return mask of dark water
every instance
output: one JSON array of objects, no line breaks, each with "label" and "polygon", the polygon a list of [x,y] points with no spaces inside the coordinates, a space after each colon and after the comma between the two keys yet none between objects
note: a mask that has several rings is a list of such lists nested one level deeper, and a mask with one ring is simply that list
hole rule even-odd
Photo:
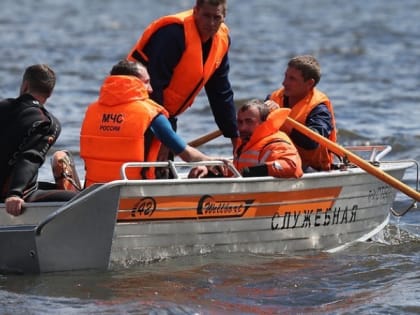
[{"label": "dark water", "polygon": [[[86,272],[51,274],[39,276],[0,276],[0,314],[307,314],[420,314],[420,210],[413,210],[401,218],[392,218],[391,223],[375,241],[359,244],[335,254],[322,253],[314,256],[208,255],[201,257],[187,257],[103,273]],[[322,64],[323,77],[318,87],[330,96],[335,107],[341,144],[387,143],[394,147],[388,159],[420,159],[420,4],[419,0],[389,1],[300,0],[290,1],[264,0],[229,0],[228,21],[232,34],[231,65],[231,79],[237,101],[257,97],[262,98],[280,85],[287,60],[297,54],[314,54]],[[79,130],[85,107],[96,98],[102,81],[112,65],[126,54],[148,23],[158,16],[189,8],[194,0],[117,1],[113,0],[2,0],[0,12],[0,97],[15,97],[23,70],[29,63],[48,62],[58,73],[57,88],[47,105],[63,122],[63,133],[55,148],[69,148],[78,158]],[[188,141],[215,129],[205,96],[201,95],[191,109],[181,118],[179,131]],[[230,142],[220,138],[202,147],[207,154],[230,156]],[[407,172],[403,181],[415,189],[417,172],[413,169]],[[399,193],[394,208],[405,209],[411,200]],[[42,178],[50,178],[49,165],[42,169]],[[78,168],[82,174],[82,164],[77,158]]]}]

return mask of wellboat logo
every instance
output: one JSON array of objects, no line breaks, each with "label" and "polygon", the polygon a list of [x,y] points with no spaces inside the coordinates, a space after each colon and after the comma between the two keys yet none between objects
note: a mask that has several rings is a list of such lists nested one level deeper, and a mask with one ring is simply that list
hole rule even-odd
[{"label": "wellboat logo", "polygon": [[240,217],[253,205],[254,199],[244,200],[217,200],[213,197],[209,195],[205,195],[200,198],[197,207],[197,215],[200,217]]}]

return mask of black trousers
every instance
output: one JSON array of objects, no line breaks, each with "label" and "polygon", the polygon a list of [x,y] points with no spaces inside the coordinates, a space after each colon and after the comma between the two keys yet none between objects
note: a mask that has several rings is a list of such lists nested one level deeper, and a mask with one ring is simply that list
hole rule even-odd
[{"label": "black trousers", "polygon": [[77,192],[69,191],[58,189],[54,183],[44,182],[38,182],[38,189],[33,192],[27,197],[25,199],[26,202],[36,202],[63,201],[67,201],[71,199],[78,194]]}]

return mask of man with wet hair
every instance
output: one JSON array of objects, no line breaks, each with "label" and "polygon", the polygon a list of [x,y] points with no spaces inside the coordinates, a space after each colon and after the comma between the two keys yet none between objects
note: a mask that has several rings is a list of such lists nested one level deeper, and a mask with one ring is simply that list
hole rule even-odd
[{"label": "man with wet hair", "polygon": [[61,131],[60,122],[45,107],[45,103],[52,93],[56,82],[55,72],[47,64],[36,64],[29,67],[25,70],[20,88],[20,96],[16,98],[11,98],[0,101],[0,145],[2,149],[0,155],[0,178],[1,200],[5,202],[6,211],[14,216],[22,213],[25,202],[48,201],[67,201],[77,193],[59,189],[53,184],[37,182],[39,169],[43,164],[50,148],[56,141]]}]

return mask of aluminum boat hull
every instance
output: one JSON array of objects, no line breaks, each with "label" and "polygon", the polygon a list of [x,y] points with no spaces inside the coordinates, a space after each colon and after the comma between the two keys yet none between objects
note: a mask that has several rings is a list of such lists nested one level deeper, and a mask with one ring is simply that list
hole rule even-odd
[{"label": "aluminum boat hull", "polygon": [[[177,256],[203,254],[213,252],[242,252],[265,253],[302,254],[320,251],[335,251],[358,241],[364,241],[382,229],[389,222],[390,210],[397,191],[375,177],[356,167],[343,170],[305,174],[301,179],[281,179],[269,177],[244,178],[240,177],[197,179],[182,178],[162,180],[119,180],[89,188],[67,203],[29,203],[22,215],[14,217],[6,213],[4,204],[0,204],[0,269],[4,272],[35,273],[87,269],[105,270],[114,267],[154,261]],[[401,181],[406,169],[414,164],[408,161],[382,164],[381,169]]]}]

